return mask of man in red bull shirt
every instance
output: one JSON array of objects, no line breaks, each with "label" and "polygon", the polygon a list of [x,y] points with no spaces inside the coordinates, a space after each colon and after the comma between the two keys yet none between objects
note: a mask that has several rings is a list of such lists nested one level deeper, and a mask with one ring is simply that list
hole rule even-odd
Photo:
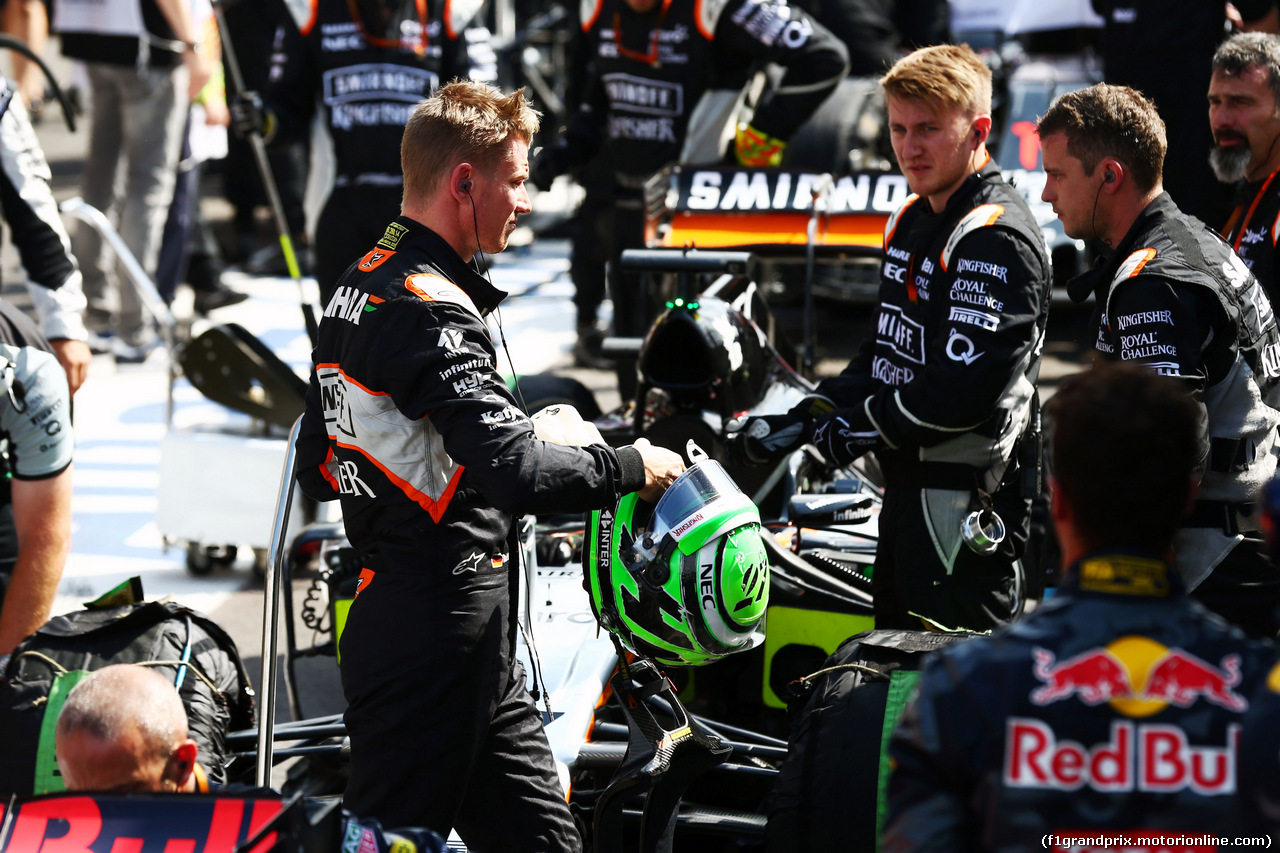
[{"label": "man in red bull shirt", "polygon": [[1132,365],[1109,365],[1067,379],[1048,405],[1053,462],[1052,513],[1067,567],[1057,595],[1024,619],[985,639],[957,645],[932,657],[922,671],[919,690],[891,741],[890,813],[881,845],[885,851],[1080,849],[1108,846],[1131,850],[1213,850],[1221,839],[1243,834],[1236,804],[1242,723],[1276,656],[1272,643],[1253,639],[1185,594],[1180,574],[1171,567],[1173,534],[1195,495],[1197,450],[1204,426],[1198,407],[1177,381]]}]

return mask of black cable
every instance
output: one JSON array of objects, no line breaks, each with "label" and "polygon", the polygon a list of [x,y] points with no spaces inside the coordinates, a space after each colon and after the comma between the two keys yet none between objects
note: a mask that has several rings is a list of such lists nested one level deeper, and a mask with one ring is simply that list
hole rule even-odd
[{"label": "black cable", "polygon": [[[523,395],[518,379],[519,375],[514,365],[506,340],[499,306],[495,306],[494,311],[499,331],[499,338],[511,368],[513,389],[523,411],[528,412],[528,407]],[[483,252],[478,231],[478,220],[474,201],[469,190],[466,192],[468,199],[471,203],[473,216],[473,224],[477,245],[477,255],[483,257]],[[483,269],[483,274],[491,286],[493,285],[489,270],[489,264],[484,264]],[[473,261],[476,265],[477,274],[481,272],[481,264],[473,257]]]},{"label": "black cable", "polygon": [[1101,241],[1104,245],[1111,246],[1110,240],[1099,234],[1096,225],[1096,210],[1099,202],[1101,190],[1106,182],[1101,180],[1095,193],[1095,200],[1091,214],[1091,227],[1094,232],[1093,237]]},{"label": "black cable", "polygon": [[[517,618],[517,624],[530,651],[530,661],[534,683],[531,695],[535,704],[541,691],[549,723],[554,719],[549,699],[550,690],[543,676],[540,658],[530,632],[526,633],[523,626]],[[513,374],[513,386],[523,411],[528,411],[519,384],[515,367],[507,345],[499,308],[496,305],[494,311],[498,326],[500,339]],[[478,229],[478,219],[474,199],[468,188],[466,194],[471,204],[473,216],[473,228],[477,245],[477,255],[484,256]],[[490,286],[493,286],[488,263],[483,267],[483,273]],[[522,546],[517,551],[516,556],[518,564],[522,561],[524,550]],[[480,273],[480,262],[473,256],[477,273]]]}]

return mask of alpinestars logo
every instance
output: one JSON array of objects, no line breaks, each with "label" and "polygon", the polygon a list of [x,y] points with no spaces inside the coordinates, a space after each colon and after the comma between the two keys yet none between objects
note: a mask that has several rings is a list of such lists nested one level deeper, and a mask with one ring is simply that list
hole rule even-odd
[{"label": "alpinestars logo", "polygon": [[476,551],[462,560],[452,571],[453,576],[460,575],[468,571],[474,573],[478,572],[478,568],[485,555],[481,551]]}]

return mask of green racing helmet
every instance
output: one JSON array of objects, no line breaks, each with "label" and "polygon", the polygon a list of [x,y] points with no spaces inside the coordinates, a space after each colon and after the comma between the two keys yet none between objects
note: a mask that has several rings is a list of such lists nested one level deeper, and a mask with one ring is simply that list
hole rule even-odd
[{"label": "green racing helmet", "polygon": [[628,650],[666,665],[701,665],[756,645],[763,640],[763,621],[768,601],[769,563],[762,543],[759,511],[721,466],[690,441],[689,457],[695,461],[670,487],[655,506],[640,500],[636,492],[622,497],[615,509],[592,512],[583,551],[584,573],[593,611],[602,626],[616,635]]}]

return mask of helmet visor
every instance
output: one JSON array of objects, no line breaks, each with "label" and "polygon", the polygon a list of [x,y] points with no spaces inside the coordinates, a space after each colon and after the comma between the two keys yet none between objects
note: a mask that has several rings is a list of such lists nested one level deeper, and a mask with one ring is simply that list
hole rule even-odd
[{"label": "helmet visor", "polygon": [[713,461],[705,461],[689,467],[664,494],[655,508],[653,526],[655,532],[661,534],[669,531],[678,539],[698,522],[707,518],[706,507],[720,498],[741,495],[739,487],[719,464]]}]

